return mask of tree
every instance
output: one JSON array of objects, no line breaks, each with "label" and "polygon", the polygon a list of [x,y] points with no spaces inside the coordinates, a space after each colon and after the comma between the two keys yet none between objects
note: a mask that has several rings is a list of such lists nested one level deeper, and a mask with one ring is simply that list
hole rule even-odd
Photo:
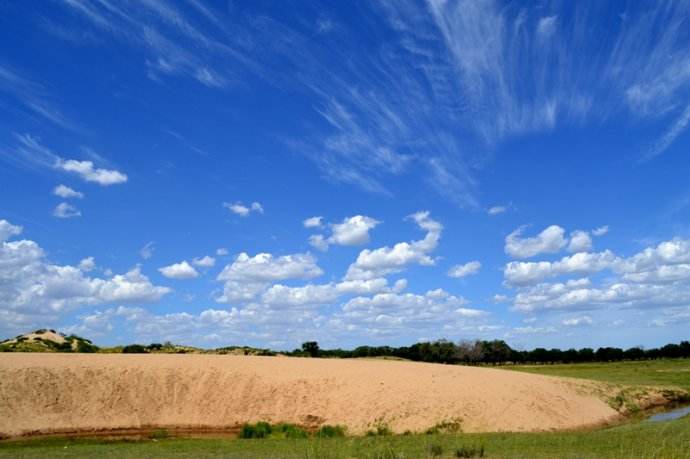
[{"label": "tree", "polygon": [[320,349],[318,343],[315,341],[307,341],[309,342],[304,342],[302,345],[302,352],[309,354],[312,357],[318,357],[320,353]]}]

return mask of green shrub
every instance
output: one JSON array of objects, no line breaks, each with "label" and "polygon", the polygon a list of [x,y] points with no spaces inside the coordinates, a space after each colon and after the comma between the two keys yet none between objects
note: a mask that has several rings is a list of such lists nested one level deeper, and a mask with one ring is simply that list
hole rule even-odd
[{"label": "green shrub", "polygon": [[442,445],[434,444],[429,446],[429,454],[434,457],[441,456],[443,453],[443,449]]},{"label": "green shrub", "polygon": [[392,435],[392,432],[389,427],[385,424],[378,424],[374,430],[370,430],[366,432],[366,436],[388,436]]},{"label": "green shrub", "polygon": [[123,347],[122,349],[122,353],[147,353],[147,351],[145,347],[141,345],[137,344],[131,344],[133,345],[128,345]]},{"label": "green shrub", "polygon": [[76,351],[79,353],[94,353],[98,351],[98,347],[91,344],[85,341],[78,341],[77,343],[77,347]]},{"label": "green shrub", "polygon": [[270,424],[262,421],[255,424],[245,424],[242,428],[240,432],[239,438],[246,439],[262,439],[268,437],[272,432],[272,428]]},{"label": "green shrub", "polygon": [[426,434],[440,434],[456,433],[460,432],[462,425],[461,426],[462,420],[460,419],[456,419],[448,421],[443,421],[436,424],[425,431]]},{"label": "green shrub", "polygon": [[457,448],[455,452],[455,457],[460,458],[465,458],[484,457],[485,450],[483,445],[479,447],[471,446],[473,447],[464,446]]},{"label": "green shrub", "polygon": [[330,438],[331,437],[341,437],[345,436],[345,427],[338,425],[322,425],[316,433],[316,436],[324,438],[326,437]]},{"label": "green shrub", "polygon": [[308,432],[295,424],[283,423],[278,425],[273,429],[286,438],[308,438]]},{"label": "green shrub", "polygon": [[165,429],[159,429],[152,431],[150,435],[149,436],[150,439],[156,439],[156,440],[160,439],[164,439],[169,437],[169,432]]}]

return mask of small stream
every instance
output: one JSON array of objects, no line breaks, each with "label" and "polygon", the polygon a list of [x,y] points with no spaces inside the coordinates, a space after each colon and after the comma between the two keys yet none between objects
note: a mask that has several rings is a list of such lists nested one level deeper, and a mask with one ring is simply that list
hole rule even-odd
[{"label": "small stream", "polygon": [[646,421],[651,422],[659,422],[675,420],[690,414],[690,406],[686,406],[678,408],[665,412],[654,415],[649,417]]}]

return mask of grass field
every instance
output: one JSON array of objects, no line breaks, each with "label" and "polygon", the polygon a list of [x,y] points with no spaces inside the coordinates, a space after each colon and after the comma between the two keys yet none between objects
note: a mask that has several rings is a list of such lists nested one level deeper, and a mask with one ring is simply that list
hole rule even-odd
[{"label": "grass field", "polygon": [[[690,458],[690,417],[678,420],[662,423],[638,423],[590,432],[568,433],[492,434],[422,435],[291,440],[249,440],[181,439],[150,440],[133,442],[110,442],[82,440],[38,440],[0,445],[0,458],[72,458],[76,457],[123,458],[296,458],[304,459],[321,458],[369,458],[373,459],[478,457],[482,447],[486,458]],[[459,456],[455,453],[464,449],[468,454],[474,450],[475,455]]]},{"label": "grass field", "polygon": [[[678,420],[659,423],[639,422],[588,432],[426,435],[422,434],[375,437],[243,440],[239,439],[167,439],[132,441],[121,441],[53,439],[33,440],[0,444],[0,458],[62,458],[85,457],[114,458],[328,458],[375,458],[379,459],[453,457],[530,458],[690,458],[690,416]],[[662,360],[649,362],[630,362],[603,364],[531,366],[511,367],[511,369],[550,375],[592,379],[618,384],[666,386],[690,389],[690,360]]]},{"label": "grass field", "polygon": [[665,359],[661,360],[600,363],[538,365],[522,365],[501,367],[507,369],[546,375],[588,379],[607,382],[615,384],[662,386],[677,387],[690,391],[690,359]]}]

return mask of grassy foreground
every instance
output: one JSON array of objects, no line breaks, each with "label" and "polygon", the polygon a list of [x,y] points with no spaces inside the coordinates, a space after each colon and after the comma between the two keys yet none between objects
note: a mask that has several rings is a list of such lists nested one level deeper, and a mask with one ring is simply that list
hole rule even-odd
[{"label": "grassy foreground", "polygon": [[546,375],[588,379],[617,384],[636,386],[642,385],[676,387],[690,391],[690,359],[662,359],[646,361],[629,361],[605,363],[588,363],[541,365],[521,365],[500,367],[507,369]]},{"label": "grassy foreground", "polygon": [[[294,458],[304,459],[321,458],[327,459],[366,458],[374,459],[478,457],[483,446],[485,458],[690,458],[690,417],[678,420],[662,423],[636,423],[592,432],[504,434],[410,435],[402,436],[307,439],[226,440],[216,439],[174,439],[108,442],[92,440],[38,440],[0,444],[0,458],[73,458],[77,457],[122,458]],[[457,451],[469,454],[459,456]]]}]

